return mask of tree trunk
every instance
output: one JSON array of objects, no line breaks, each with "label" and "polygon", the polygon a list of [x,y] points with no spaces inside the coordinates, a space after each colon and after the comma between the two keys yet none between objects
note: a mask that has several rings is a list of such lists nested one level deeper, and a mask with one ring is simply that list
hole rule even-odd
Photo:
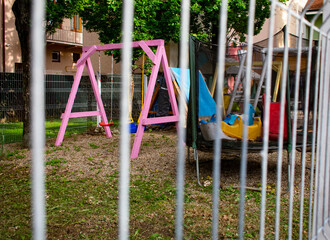
[{"label": "tree trunk", "polygon": [[31,57],[30,41],[31,21],[31,0],[15,0],[12,9],[16,19],[15,22],[16,29],[18,33],[21,48],[21,52],[23,69],[23,73],[22,77],[23,83],[23,98],[24,102],[23,111],[23,141],[22,143],[23,147],[29,147],[30,133],[30,87],[31,73],[30,69]]}]

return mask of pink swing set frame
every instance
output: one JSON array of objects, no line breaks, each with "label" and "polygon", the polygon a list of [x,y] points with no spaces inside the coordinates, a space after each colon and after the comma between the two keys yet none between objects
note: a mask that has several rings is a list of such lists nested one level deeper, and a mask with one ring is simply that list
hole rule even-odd
[{"label": "pink swing set frame", "polygon": [[[132,43],[132,48],[141,47],[154,64],[152,69],[144,103],[143,106],[131,154],[131,158],[134,159],[138,157],[144,131],[145,125],[175,122],[178,131],[179,114],[172,81],[171,80],[170,71],[165,50],[164,40],[158,39],[160,40],[137,41]],[[61,117],[62,121],[55,144],[57,146],[62,144],[67,125],[70,118],[88,117],[95,116],[101,116],[106,126],[108,122],[101,97],[99,91],[93,68],[91,62],[90,57],[97,51],[101,51],[119,49],[123,48],[123,43],[115,43],[117,44],[96,45],[83,47],[83,52],[81,57],[77,63],[77,70],[65,110]],[[173,114],[172,116],[148,118],[148,114],[150,107],[151,101],[156,84],[157,77],[161,63],[163,70]],[[72,109],[77,92],[85,65],[86,65],[94,94],[98,107],[99,111],[77,112],[72,112]],[[111,131],[109,126],[104,127],[107,138],[108,137],[112,137]],[[158,47],[155,55],[150,47]]]}]

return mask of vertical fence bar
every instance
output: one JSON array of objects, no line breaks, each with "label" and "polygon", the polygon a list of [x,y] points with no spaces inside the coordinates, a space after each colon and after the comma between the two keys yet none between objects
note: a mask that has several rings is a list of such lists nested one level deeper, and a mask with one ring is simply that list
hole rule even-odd
[{"label": "vertical fence bar", "polygon": [[[281,85],[280,113],[280,117],[279,134],[278,143],[277,176],[276,200],[276,209],[275,232],[275,239],[279,239],[280,233],[280,214],[281,208],[282,176],[282,169],[283,157],[282,158],[283,151],[284,125],[285,107],[286,109],[285,103],[289,104],[289,99],[286,100],[286,95],[285,93],[287,88],[288,80],[289,82],[288,75],[288,66],[289,44],[288,46],[289,39],[288,39],[290,27],[291,13],[292,4],[289,4],[288,10],[287,25],[284,38],[285,45],[284,46],[283,67]],[[290,116],[291,113],[286,113]]]},{"label": "vertical fence bar", "polygon": [[[186,133],[184,127],[186,122],[185,107],[186,96],[182,90],[180,96],[179,109],[180,114],[179,121],[178,150],[177,162],[177,182],[176,189],[177,187],[176,200],[176,228],[175,233],[176,239],[183,239],[184,211],[184,193],[185,171],[184,167],[185,159],[185,147],[184,145],[186,137]],[[190,0],[183,0],[181,3],[181,38],[180,45],[181,43],[180,54],[180,65],[182,76],[182,85],[184,90],[187,83],[187,72],[184,70],[188,68],[188,56],[189,36],[190,4]]]},{"label": "vertical fence bar", "polygon": [[[318,122],[317,126],[318,130],[317,135],[317,143],[321,143],[322,128],[322,124],[323,112],[324,114],[322,103],[323,103],[324,87],[324,82],[325,60],[325,51],[323,50],[323,46],[324,44],[326,49],[327,42],[326,37],[322,36],[320,36],[321,39],[325,38],[325,43],[321,40],[322,46],[321,64],[320,73],[320,93],[318,104],[319,108],[318,115]],[[321,160],[321,152],[322,144],[318,144],[317,146],[316,155],[316,166],[315,173],[316,171],[315,180],[314,208],[314,225],[313,227],[314,235],[317,235],[318,221],[317,212],[318,214],[318,202],[319,190],[318,188],[320,180],[320,176],[321,176],[320,172],[321,166],[320,168]]]},{"label": "vertical fence bar", "polygon": [[301,61],[302,39],[302,22],[303,24],[302,18],[299,18],[298,43],[297,61],[296,66],[295,86],[294,105],[294,115],[292,131],[292,144],[291,161],[289,189],[289,211],[288,234],[288,238],[292,240],[292,232],[293,216],[293,212],[294,190],[294,184],[295,168],[296,152],[297,132],[298,104],[299,90],[300,86],[299,85],[301,65]]},{"label": "vertical fence bar", "polygon": [[[312,53],[313,49],[312,48],[314,28],[314,24],[316,19],[314,16],[310,30],[308,50],[307,67],[306,77],[305,96],[304,119],[303,140],[303,144],[301,160],[302,164],[301,169],[301,174],[300,203],[299,226],[299,239],[303,239],[303,225],[304,203],[305,181],[306,162],[307,140],[308,129],[309,111],[309,100],[310,86],[312,62]],[[311,1],[308,5],[306,9],[309,9],[309,6],[315,1]]]},{"label": "vertical fence bar", "polygon": [[248,140],[247,142],[248,136],[248,118],[249,110],[251,78],[252,58],[253,42],[254,28],[255,6],[255,0],[251,0],[249,4],[249,8],[248,33],[248,43],[246,75],[246,81],[244,95],[244,113],[243,118],[245,123],[243,129],[242,155],[241,160],[241,178],[240,176],[241,181],[240,188],[241,188],[240,193],[240,201],[239,224],[239,239],[244,239],[244,226],[245,204],[246,182],[247,166]]},{"label": "vertical fence bar", "polygon": [[[288,51],[288,47],[289,46],[285,45],[283,62],[284,62],[282,74],[281,88],[280,111],[280,121],[279,130],[278,149],[277,170],[276,201],[275,224],[275,239],[279,239],[280,231],[280,212],[281,202],[281,198],[282,170],[282,159],[283,145],[283,141],[284,111],[285,95],[287,80],[287,73]],[[287,41],[288,35],[286,30],[285,34],[284,39],[285,37],[285,42],[289,42]],[[269,49],[273,47],[271,40],[269,44]],[[267,93],[266,96],[271,96],[270,95],[270,89],[269,91],[269,95]],[[267,97],[268,103],[265,105],[269,104],[269,97]],[[288,13],[288,22],[289,20],[290,15]],[[274,1],[273,1],[272,5],[276,5]],[[271,58],[271,54],[269,53],[269,57]],[[268,78],[271,78],[270,74]]]},{"label": "vertical fence bar", "polygon": [[314,100],[313,113],[313,129],[312,146],[311,167],[310,185],[309,200],[309,210],[308,231],[308,238],[309,240],[312,236],[312,213],[313,199],[314,189],[313,187],[315,182],[314,181],[315,158],[316,147],[317,127],[317,119],[318,105],[319,83],[320,62],[321,50],[321,38],[322,40],[321,36],[318,43],[316,66],[316,76],[315,83]]},{"label": "vertical fence bar", "polygon": [[[327,100],[325,97],[327,93],[326,94],[327,84],[327,77],[328,71],[326,63],[329,61],[328,51],[329,47],[329,37],[330,29],[326,34],[322,33],[324,38],[323,38],[325,42],[322,43],[322,57],[321,64],[320,90],[322,90],[322,93],[320,93],[319,106],[320,110],[319,111],[318,139],[318,143],[325,143],[324,129],[326,128],[325,124],[326,124],[325,118],[327,113],[325,112]],[[321,183],[324,181],[322,173],[323,173],[324,161],[326,160],[324,156],[326,147],[325,144],[318,144],[317,156],[316,175],[317,179],[315,183],[315,188],[316,194],[315,192],[314,219],[314,238],[318,236],[318,235],[322,229],[322,222],[320,222],[321,216],[320,218],[321,210],[320,208],[322,196]]]},{"label": "vertical fence bar", "polygon": [[[216,116],[217,126],[221,126],[223,107],[222,95],[223,95],[224,74],[225,70],[226,44],[227,26],[228,2],[227,0],[223,0],[221,4],[220,17],[219,39],[218,60],[219,65],[218,70],[218,77],[216,99],[216,103],[217,107],[216,112]],[[221,168],[220,164],[221,154],[221,138],[216,138],[214,145],[213,173],[213,197],[212,214],[212,239],[218,239],[219,215],[219,200],[220,182]],[[216,128],[216,136],[220,136],[220,128]],[[213,81],[217,81],[215,78]]]},{"label": "vertical fence bar", "polygon": [[266,61],[267,67],[267,73],[266,71],[267,76],[266,81],[266,97],[264,113],[263,120],[264,118],[263,125],[263,149],[261,153],[262,159],[262,196],[261,201],[260,222],[259,235],[259,239],[263,239],[265,232],[264,227],[265,229],[265,216],[266,196],[267,174],[268,149],[269,139],[269,125],[270,103],[270,96],[272,61],[273,42],[274,24],[275,11],[276,7],[276,3],[273,1],[271,4],[271,9],[269,26],[268,45],[268,53]]},{"label": "vertical fence bar", "polygon": [[[330,239],[329,238],[326,233],[325,229],[326,219],[326,215],[327,207],[329,206],[326,206],[327,198],[325,197],[329,197],[329,191],[327,194],[327,180],[329,173],[329,169],[328,171],[329,165],[329,160],[328,156],[329,150],[327,147],[325,150],[324,162],[325,160],[324,167],[324,174],[323,193],[323,203],[322,210],[323,208],[322,214],[322,218],[323,222],[322,226],[323,230],[323,234],[326,239]],[[329,142],[329,138],[330,134],[329,135],[330,127],[329,129],[330,123],[330,104],[329,93],[330,87],[328,83],[328,87],[326,92],[324,93],[326,94],[325,99],[329,100],[328,101],[327,112],[327,122],[326,129],[325,144],[326,146]]]},{"label": "vertical fence bar", "polygon": [[[285,40],[283,66],[282,82],[281,97],[281,103],[280,128],[279,143],[278,162],[281,166],[278,166],[278,183],[280,183],[279,189],[277,197],[278,210],[278,214],[280,213],[281,193],[281,181],[282,183],[281,177],[282,171],[280,167],[282,168],[282,161],[283,163],[282,156],[283,147],[284,127],[284,118],[286,109],[289,109],[285,105],[286,96],[290,98],[290,93],[286,94],[284,93],[289,90],[287,88],[287,84],[290,84],[290,80],[288,75],[289,67],[289,42],[290,22],[291,22],[293,2],[289,5],[288,12],[287,25],[285,33]],[[290,178],[290,170],[292,166],[289,155],[292,150],[289,145],[287,148],[288,154],[288,166],[289,172],[288,178]],[[287,112],[287,115],[291,118],[291,112]],[[290,104],[290,99],[287,99],[287,104]],[[287,125],[287,129],[291,129]]]},{"label": "vertical fence bar", "polygon": [[32,78],[31,89],[31,130],[32,156],[32,202],[33,234],[33,238],[36,239],[41,240],[46,238],[45,193],[44,158],[45,134],[45,98],[44,94],[45,90],[44,72],[45,46],[45,31],[44,27],[45,5],[45,1],[41,0],[34,0],[32,3],[32,21],[31,28],[32,34],[31,45],[32,53],[31,74]]},{"label": "vertical fence bar", "polygon": [[[327,205],[328,209],[328,213],[326,214],[328,214],[326,219],[325,222],[326,223],[328,224],[328,230],[330,227],[330,199],[329,201],[330,195],[330,176],[329,176],[328,181],[328,191],[327,189],[328,193],[328,207]],[[330,158],[328,155],[328,162]],[[329,174],[329,173],[328,171],[328,176]],[[328,142],[329,144],[329,141]]]},{"label": "vertical fence bar", "polygon": [[[330,170],[328,169],[330,158],[329,159],[329,154],[328,154],[324,157],[324,161],[326,161],[327,166],[324,170],[324,175],[325,175],[323,180],[324,188],[324,195],[323,204],[324,210],[323,219],[323,234],[326,239],[329,239],[330,235],[329,214],[327,218],[326,219],[325,213],[326,207],[328,207],[328,213],[330,213],[330,181],[329,172]],[[324,1],[325,9],[324,7],[323,16],[327,18],[324,20],[322,25],[327,25],[324,27],[327,31],[327,47],[325,50],[328,57],[330,54],[330,29],[329,24],[330,12],[330,8],[329,1]],[[329,74],[330,70],[327,66],[327,71],[325,75],[325,80],[328,86],[328,90],[327,90],[325,98],[328,100],[329,98],[330,81]],[[328,67],[329,65],[329,57],[325,63]],[[329,114],[330,108],[328,105],[328,117],[329,119]],[[326,189],[326,184],[329,184],[329,186],[327,190]],[[329,147],[329,141],[325,142]],[[329,121],[328,123],[328,134],[329,132]],[[328,153],[328,146],[327,148],[327,154]],[[328,101],[328,103],[330,106],[330,102]],[[327,200],[327,206],[325,204]],[[326,224],[327,221],[327,226]]]},{"label": "vertical fence bar", "polygon": [[[322,231],[323,236],[327,239],[329,239],[326,233],[325,224],[325,215],[326,205],[327,198],[329,193],[326,192],[327,178],[329,174],[328,169],[328,163],[329,159],[327,157],[328,147],[324,147],[322,152],[321,150],[322,172],[322,177],[319,179],[322,180],[318,183],[319,195],[320,199],[323,194],[322,204],[319,204],[319,207],[323,207],[317,212],[321,211],[321,219],[320,228]],[[328,135],[330,119],[328,118],[330,117],[329,113],[330,109],[329,110],[330,105],[329,98],[329,90],[330,86],[329,81],[329,68],[325,67],[324,81],[325,82],[323,100],[323,111],[325,116],[328,116],[323,119],[322,135],[322,142],[327,146]],[[329,45],[330,37],[330,28],[327,33],[326,43],[326,47],[324,50],[326,55],[325,58],[325,66],[327,66],[329,59],[329,53],[330,49]]]},{"label": "vertical fence bar", "polygon": [[[328,169],[328,161],[329,161],[327,153],[328,153],[328,148],[329,147],[325,147],[323,153],[323,175],[321,179],[322,179],[320,183],[322,183],[322,190],[321,190],[323,195],[322,204],[322,219],[321,217],[322,223],[322,230],[323,236],[327,239],[329,239],[325,226],[326,212],[326,203],[329,196],[329,194],[326,190],[327,182],[328,174],[329,176]],[[329,127],[329,113],[330,109],[329,94],[330,89],[329,76],[330,71],[328,67],[327,67],[325,71],[324,79],[325,83],[324,102],[325,113],[327,117],[328,118],[324,119],[325,123],[325,129],[321,129],[324,131],[322,131],[324,135],[322,140],[325,144],[325,146],[327,146],[328,141]],[[326,63],[325,61],[326,66],[328,66],[327,62],[328,63],[330,59],[329,55],[330,51],[330,30],[327,26],[328,31],[327,32],[327,48],[325,48],[326,56]]]},{"label": "vertical fence bar", "polygon": [[122,57],[123,61],[121,66],[122,80],[120,106],[121,107],[120,118],[121,125],[120,128],[121,133],[120,142],[120,177],[119,188],[120,186],[119,195],[119,239],[124,240],[129,239],[129,195],[130,173],[130,141],[128,119],[129,121],[129,105],[128,101],[130,94],[130,81],[132,81],[131,77],[132,55],[132,48],[131,48],[133,24],[134,10],[134,0],[125,0],[123,3],[123,22],[122,26],[123,36],[123,46]]}]

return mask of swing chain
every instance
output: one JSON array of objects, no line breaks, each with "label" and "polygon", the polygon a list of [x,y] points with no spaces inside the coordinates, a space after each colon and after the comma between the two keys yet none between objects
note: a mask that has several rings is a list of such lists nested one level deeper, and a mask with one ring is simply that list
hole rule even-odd
[{"label": "swing chain", "polygon": [[112,118],[113,108],[112,110],[113,105],[112,107],[113,101],[113,90],[114,92],[113,87],[113,52],[112,55],[112,60],[111,75],[111,96],[110,109],[111,107],[110,111],[111,117],[110,115],[110,120],[112,123]]}]

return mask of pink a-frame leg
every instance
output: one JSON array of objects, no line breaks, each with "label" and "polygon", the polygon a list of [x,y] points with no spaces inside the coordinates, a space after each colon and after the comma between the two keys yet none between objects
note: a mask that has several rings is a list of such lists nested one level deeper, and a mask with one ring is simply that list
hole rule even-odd
[{"label": "pink a-frame leg", "polygon": [[[164,70],[166,82],[167,84],[170,98],[173,114],[173,116],[153,118],[148,118],[148,113],[150,108],[151,100],[155,87],[156,80],[157,76],[160,66],[161,61],[163,61],[163,68],[168,68],[165,50],[164,45],[158,47],[155,59],[154,60],[154,64],[150,78],[147,90],[145,101],[142,110],[140,120],[137,131],[135,137],[131,155],[131,158],[134,159],[138,157],[139,152],[144,131],[144,126],[150,124],[162,123],[171,122],[178,122],[179,120],[178,110],[177,106],[173,87],[169,73],[169,69],[166,71]],[[167,64],[164,64],[165,59]]]},{"label": "pink a-frame leg", "polygon": [[131,155],[131,158],[134,159],[138,157],[139,152],[143,135],[144,129],[143,120],[147,118],[150,107],[151,100],[154,90],[158,71],[160,66],[161,56],[160,45],[157,49],[157,51],[154,63],[150,77],[145,99],[142,110],[140,119],[135,137]]},{"label": "pink a-frame leg", "polygon": [[164,46],[163,48],[162,61],[162,65],[165,78],[169,96],[173,115],[178,117],[176,122],[177,133],[179,133],[179,112],[177,103],[174,90],[173,84],[171,78],[170,71],[169,67],[165,50]]},{"label": "pink a-frame leg", "polygon": [[[88,58],[78,66],[77,70],[71,90],[64,114],[62,116],[62,121],[56,141],[54,146],[58,146],[62,144],[67,125],[70,118],[75,117],[79,117],[96,116],[100,115],[107,124],[107,119],[101,97],[99,93],[90,58]],[[92,112],[84,112],[72,113],[72,109],[74,102],[78,89],[85,64],[87,64],[87,67],[93,91],[98,105],[100,110],[97,113],[96,111]],[[106,136],[111,137],[111,133],[110,129],[107,125],[105,128]]]},{"label": "pink a-frame leg", "polygon": [[74,80],[69,97],[65,110],[65,111],[62,117],[62,120],[58,135],[55,144],[55,146],[60,146],[63,140],[66,129],[70,116],[75,98],[77,93],[81,78],[84,67],[84,64],[82,64],[78,66],[76,74]]}]

